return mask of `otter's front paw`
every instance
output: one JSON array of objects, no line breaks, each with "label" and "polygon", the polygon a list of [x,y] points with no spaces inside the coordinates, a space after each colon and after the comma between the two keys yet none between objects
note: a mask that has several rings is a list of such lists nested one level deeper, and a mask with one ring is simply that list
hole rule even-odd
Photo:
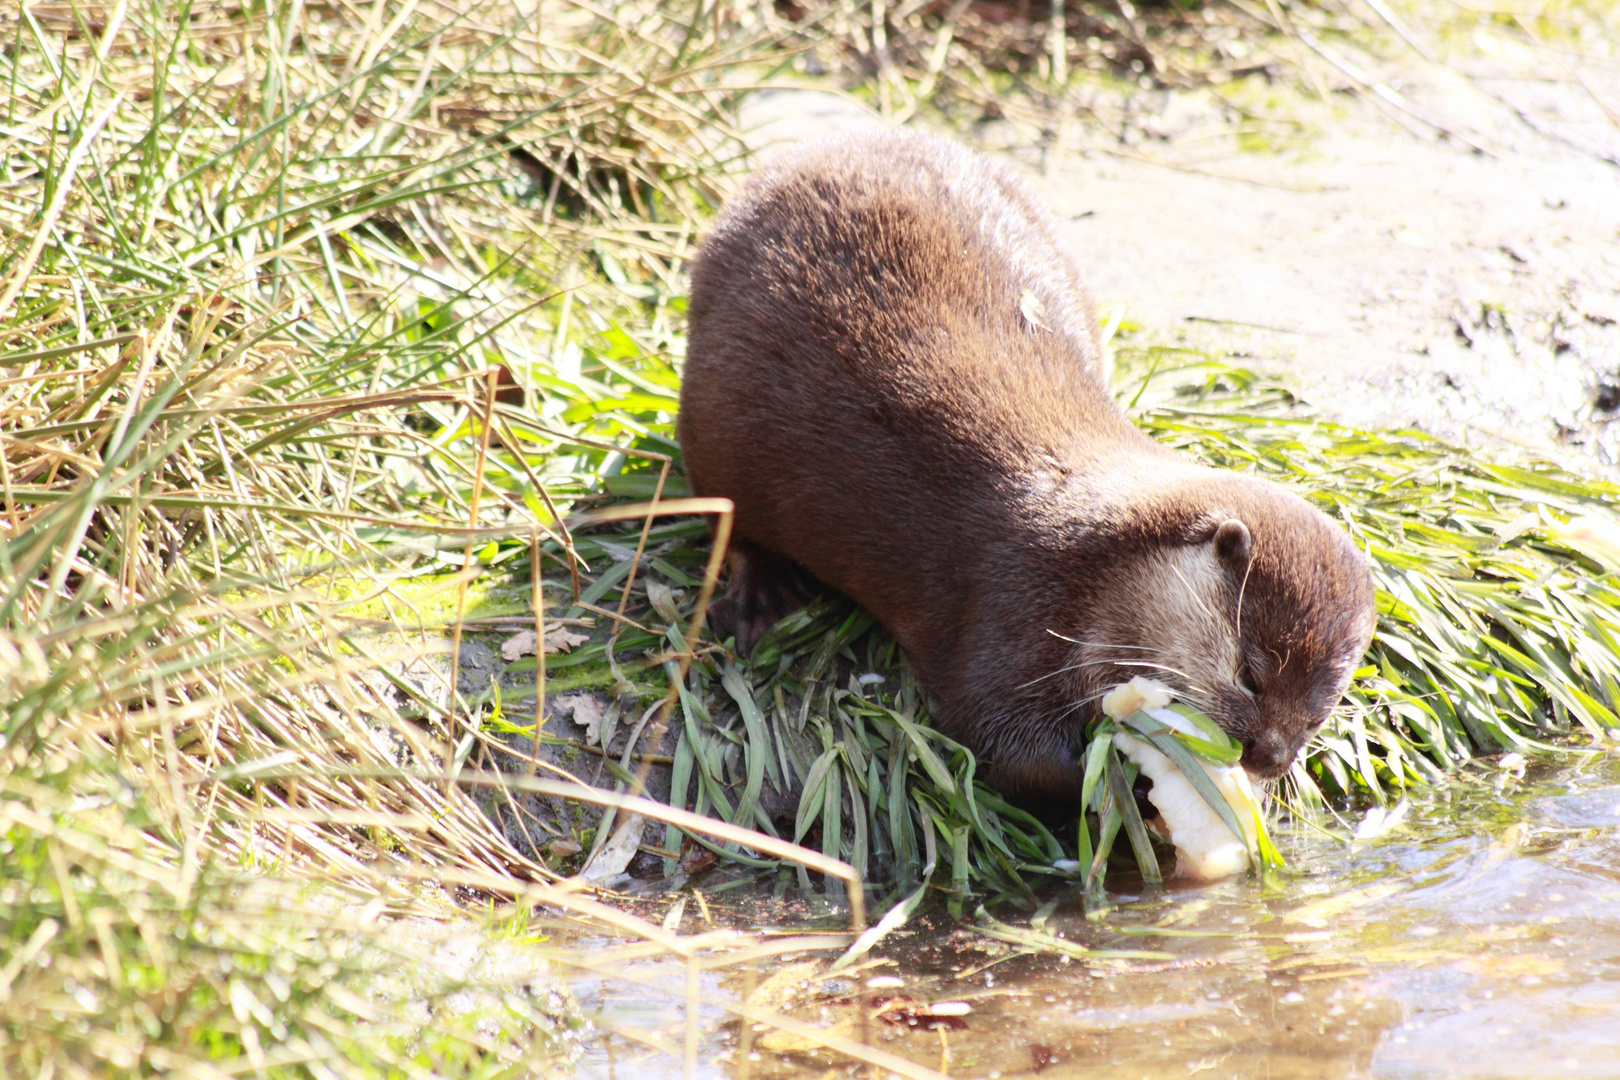
[{"label": "otter's front paw", "polygon": [[717,636],[734,635],[738,655],[747,656],[778,621],[803,607],[815,594],[817,583],[815,578],[797,564],[744,541],[734,542],[728,558],[731,571],[731,581],[725,593],[709,608],[709,620]]}]

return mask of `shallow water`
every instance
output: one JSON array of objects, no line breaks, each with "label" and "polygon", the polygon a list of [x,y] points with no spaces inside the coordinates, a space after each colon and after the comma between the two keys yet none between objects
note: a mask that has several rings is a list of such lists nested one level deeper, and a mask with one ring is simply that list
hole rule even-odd
[{"label": "shallow water", "polygon": [[[880,980],[866,991],[881,1015],[871,1026],[879,1046],[912,1061],[962,1077],[1250,1078],[1620,1077],[1620,753],[1593,752],[1532,771],[1524,780],[1500,773],[1422,794],[1402,824],[1378,839],[1352,845],[1304,831],[1286,836],[1290,872],[1274,887],[1247,880],[1147,894],[1111,893],[1115,908],[1088,917],[1076,893],[1057,893],[1039,928],[1084,948],[1159,952],[1164,958],[1096,961],[1034,954],[938,916],[916,921],[878,948],[887,961],[849,976],[803,981],[821,972],[812,956],[761,965],[751,1002],[851,1035],[860,980]],[[792,1039],[760,1032],[745,1063],[717,1001],[742,993],[740,975],[705,975],[699,987],[699,1076],[821,1077],[846,1063]],[[677,996],[599,980],[575,985],[584,1006],[671,1049],[682,1046],[685,1007]],[[680,1075],[680,1059],[618,1034],[580,1061],[580,1075],[621,1078]],[[643,973],[676,991],[681,973],[651,962]],[[1032,916],[1007,909],[994,912],[1003,925],[1028,932]],[[967,1006],[964,1015],[933,1017],[929,1005],[949,1001]]]}]

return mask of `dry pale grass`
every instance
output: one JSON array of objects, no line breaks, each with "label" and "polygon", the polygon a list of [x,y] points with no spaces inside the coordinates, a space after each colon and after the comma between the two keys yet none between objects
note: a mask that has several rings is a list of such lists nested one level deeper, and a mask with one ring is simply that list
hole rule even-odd
[{"label": "dry pale grass", "polygon": [[[562,509],[599,488],[593,470],[618,449],[669,460],[631,419],[565,416],[540,389],[557,382],[598,393],[612,384],[580,374],[580,341],[610,330],[652,352],[671,335],[681,258],[717,177],[737,152],[721,120],[724,72],[759,52],[760,38],[724,11],[689,24],[657,5],[462,3],[141,5],[33,3],[0,15],[7,106],[0,124],[0,561],[0,694],[3,722],[0,1054],[8,1074],[494,1075],[568,1061],[575,1015],[545,967],[570,953],[530,960],[528,981],[440,973],[434,950],[409,945],[411,920],[462,920],[455,899],[484,897],[521,922],[537,905],[707,965],[767,956],[775,946],[749,934],[688,940],[580,893],[492,828],[470,791],[510,781],[468,769],[483,714],[449,678],[411,683],[370,654],[379,627],[431,651],[434,589],[450,595],[455,648],[467,590],[491,563],[516,554],[578,574]],[[715,822],[686,823],[791,858],[794,847]],[[860,886],[848,869],[805,851],[809,861]]]}]

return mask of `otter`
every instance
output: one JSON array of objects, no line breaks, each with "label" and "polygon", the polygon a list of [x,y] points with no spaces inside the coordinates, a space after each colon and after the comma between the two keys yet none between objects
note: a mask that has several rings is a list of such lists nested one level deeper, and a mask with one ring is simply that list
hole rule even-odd
[{"label": "otter", "polygon": [[1087,727],[1105,690],[1138,674],[1166,683],[1242,743],[1244,767],[1259,779],[1278,778],[1340,700],[1373,632],[1374,606],[1370,564],[1343,529],[1300,497],[1265,479],[1199,465],[1154,442],[1130,422],[1105,385],[1100,331],[1077,264],[1036,198],[1009,169],[944,139],[896,131],[838,136],[790,150],[757,172],[723,208],[693,263],[678,435],[692,492],[735,501],[729,584],[712,615],[745,655],[776,621],[805,603],[822,582],[858,601],[896,637],[934,704],[936,724],[975,753],[990,784],[1018,802],[1056,808],[1079,801]]}]

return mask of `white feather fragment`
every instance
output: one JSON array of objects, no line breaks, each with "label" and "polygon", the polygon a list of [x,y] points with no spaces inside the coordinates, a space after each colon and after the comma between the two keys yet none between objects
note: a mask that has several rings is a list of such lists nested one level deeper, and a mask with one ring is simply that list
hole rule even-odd
[{"label": "white feather fragment", "polygon": [[[1174,763],[1147,741],[1122,731],[1114,734],[1114,745],[1154,782],[1147,797],[1159,812],[1178,852],[1177,874],[1209,881],[1243,872],[1249,866],[1248,848],[1255,840],[1253,821],[1254,794],[1242,765],[1220,767],[1204,762],[1199,763],[1231,808],[1248,837],[1237,837]],[[1172,692],[1160,683],[1138,677],[1110,691],[1100,702],[1105,714],[1119,722],[1139,709],[1165,726],[1199,738],[1207,737],[1194,723],[1169,708]]]},{"label": "white feather fragment", "polygon": [[1045,322],[1045,306],[1038,294],[1026,288],[1021,294],[1019,304],[1020,313],[1027,324],[1032,328],[1052,332],[1050,327]]}]

